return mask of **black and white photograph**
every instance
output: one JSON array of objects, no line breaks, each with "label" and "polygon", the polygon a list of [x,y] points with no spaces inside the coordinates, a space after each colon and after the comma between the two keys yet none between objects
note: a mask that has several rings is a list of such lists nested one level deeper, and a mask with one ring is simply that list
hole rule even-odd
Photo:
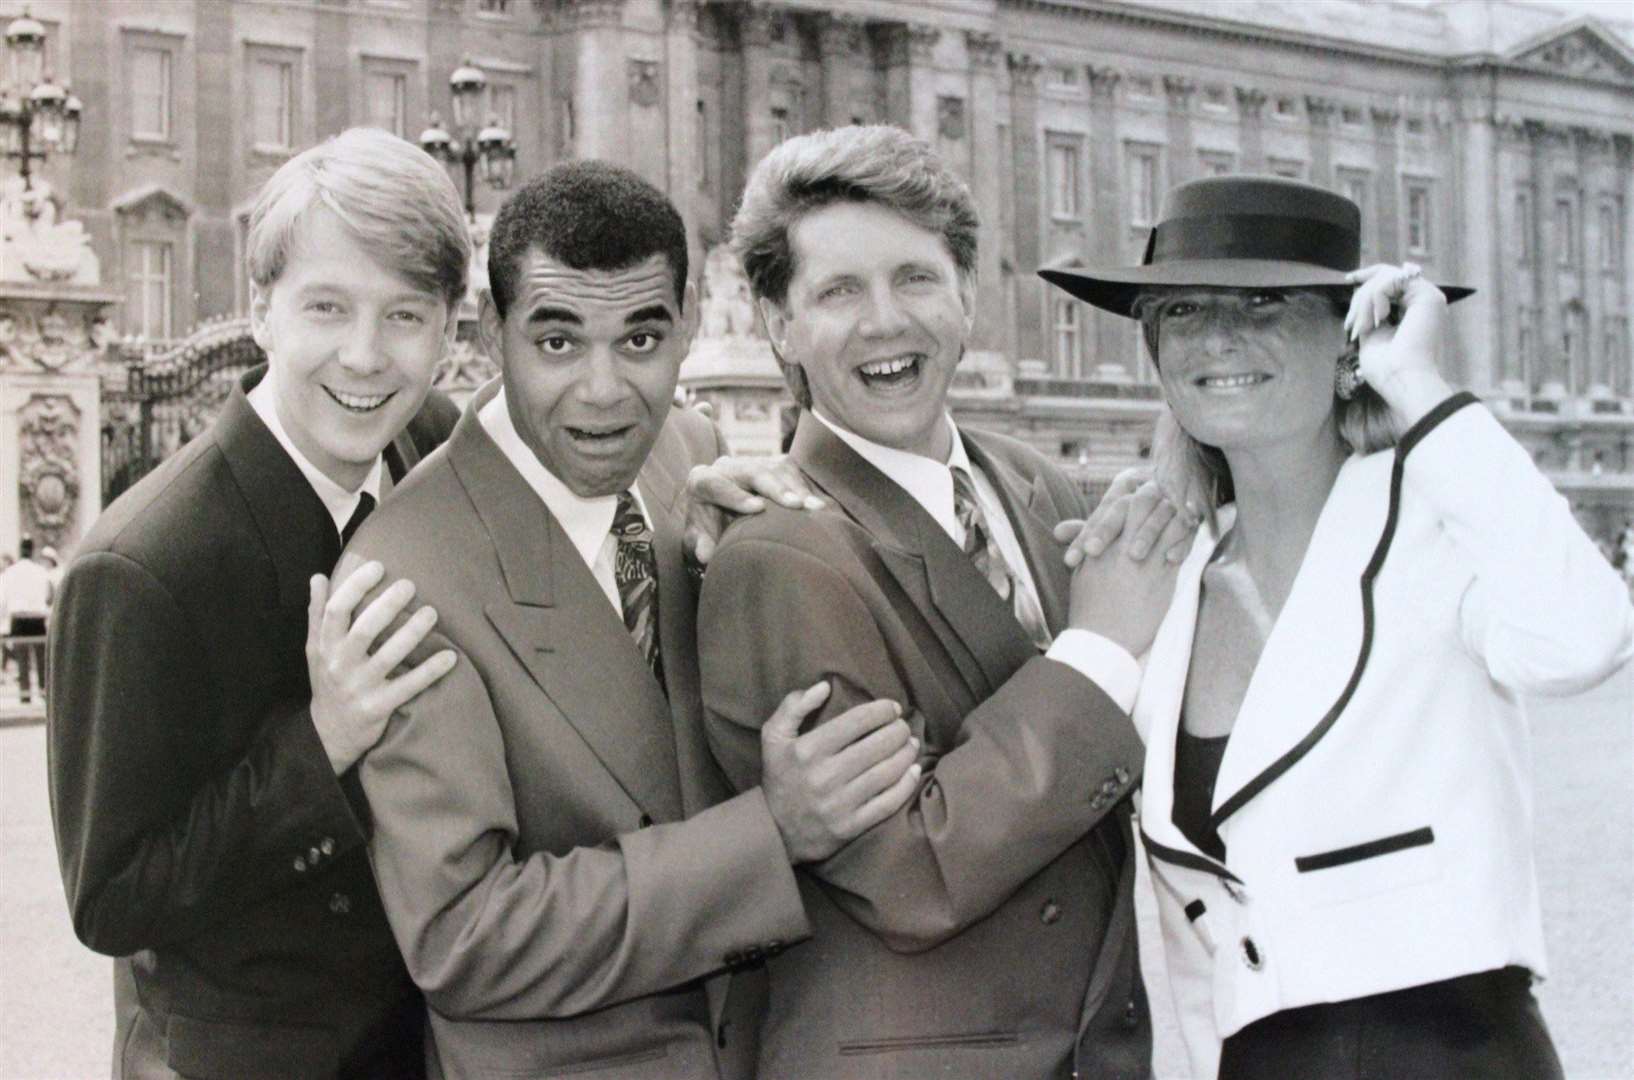
[{"label": "black and white photograph", "polygon": [[1634,7],[1626,0],[0,0],[0,1080],[1634,1080]]}]

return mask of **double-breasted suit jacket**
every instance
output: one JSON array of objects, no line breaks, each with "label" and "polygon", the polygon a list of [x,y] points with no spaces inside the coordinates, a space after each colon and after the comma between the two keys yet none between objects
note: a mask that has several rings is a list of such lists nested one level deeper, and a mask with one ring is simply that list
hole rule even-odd
[{"label": "double-breasted suit jacket", "polygon": [[450,647],[459,657],[453,670],[397,714],[360,769],[375,822],[372,855],[391,925],[430,1007],[431,1072],[446,1076],[606,1076],[670,1079],[752,1075],[759,1002],[755,977],[727,981],[726,970],[809,932],[783,843],[758,789],[732,799],[708,754],[699,718],[694,585],[683,567],[681,501],[687,469],[719,454],[714,427],[695,413],[674,410],[638,479],[658,562],[660,637],[668,701],[611,603],[550,511],[483,428],[476,411],[496,392],[492,385],[474,399],[450,440],[363,526],[347,554],[382,560],[390,578],[409,577],[440,619],[423,652]]},{"label": "double-breasted suit jacket", "polygon": [[[785,691],[828,678],[834,687],[821,719],[867,699],[895,699],[922,741],[923,780],[908,806],[828,860],[799,872],[814,938],[772,959],[760,1075],[768,1078],[957,1077],[1147,1076],[1150,1034],[1131,914],[1133,872],[1126,794],[1137,781],[1143,756],[1131,721],[1090,679],[1040,653],[1007,604],[919,503],[809,414],[801,420],[790,455],[830,507],[814,512],[771,509],[729,527],[705,576],[699,619],[706,713],[712,746],[736,786],[751,787],[758,777],[757,723]],[[1065,625],[1069,577],[1050,533],[1057,521],[1083,515],[1082,495],[1038,454],[1005,437],[963,430],[967,453],[997,489],[1028,561],[1052,633]]]},{"label": "double-breasted suit jacket", "polygon": [[1214,1076],[1222,1039],[1270,1013],[1320,1002],[1341,1001],[1513,965],[1544,974],[1543,936],[1532,853],[1530,753],[1523,695],[1574,692],[1602,680],[1634,650],[1634,613],[1614,572],[1577,525],[1565,501],[1485,408],[1461,393],[1427,416],[1393,450],[1347,460],[1324,506],[1290,593],[1263,648],[1226,747],[1211,809],[1227,854],[1222,863],[1199,851],[1173,822],[1175,749],[1205,569],[1218,538],[1205,528],[1179,573],[1174,601],[1150,651],[1134,715],[1149,747],[1140,816],[1158,901],[1169,979],[1195,1076]]},{"label": "double-breasted suit jacket", "polygon": [[[341,543],[328,509],[244,396],[265,369],[248,374],[211,427],[107,508],[84,540],[64,579],[52,629],[53,677],[49,703],[50,792],[61,867],[75,932],[91,948],[117,957],[115,1075],[240,1078],[351,1075],[401,1076],[417,1071],[422,1006],[395,948],[370,875],[353,774],[337,780],[310,719],[305,643],[310,577],[333,568]],[[446,432],[428,411],[385,454],[391,473],[399,477]]]}]

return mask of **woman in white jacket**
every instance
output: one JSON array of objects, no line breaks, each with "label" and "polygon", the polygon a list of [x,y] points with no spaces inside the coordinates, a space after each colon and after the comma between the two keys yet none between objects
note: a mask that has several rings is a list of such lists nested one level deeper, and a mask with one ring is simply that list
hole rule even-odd
[{"label": "woman in white jacket", "polygon": [[1545,970],[1532,848],[1530,769],[1523,695],[1572,693],[1600,682],[1631,656],[1634,612],[1614,573],[1526,453],[1470,393],[1454,393],[1436,369],[1448,296],[1411,266],[1358,269],[1359,212],[1351,201],[1309,185],[1258,176],[1201,179],[1171,191],[1141,267],[1107,271],[1044,271],[1045,278],[1098,307],[1141,320],[1173,416],[1223,506],[1196,541],[1148,659],[1134,719],[1148,742],[1141,817],[1181,1029],[1197,1078],[1560,1077],[1560,1065],[1529,987]]}]

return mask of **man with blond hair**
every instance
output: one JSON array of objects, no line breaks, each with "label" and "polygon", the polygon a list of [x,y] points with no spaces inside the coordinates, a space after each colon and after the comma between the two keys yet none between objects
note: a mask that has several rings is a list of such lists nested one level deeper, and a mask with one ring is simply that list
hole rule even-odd
[{"label": "man with blond hair", "polygon": [[452,338],[466,286],[471,243],[457,194],[440,164],[407,142],[377,130],[353,129],[290,159],[266,183],[252,212],[249,243],[253,331],[269,362],[244,376],[213,425],[108,508],[84,540],[64,579],[52,626],[49,743],[51,802],[63,877],[76,933],[91,949],[116,957],[114,1077],[399,1078],[423,1074],[423,1004],[398,954],[367,864],[367,814],[352,765],[378,738],[390,713],[452,667],[445,650],[392,677],[436,617],[429,608],[385,636],[413,589],[393,588],[351,616],[382,570],[367,565],[330,590],[326,576],[361,519],[449,429],[449,402],[426,406],[433,370]]}]

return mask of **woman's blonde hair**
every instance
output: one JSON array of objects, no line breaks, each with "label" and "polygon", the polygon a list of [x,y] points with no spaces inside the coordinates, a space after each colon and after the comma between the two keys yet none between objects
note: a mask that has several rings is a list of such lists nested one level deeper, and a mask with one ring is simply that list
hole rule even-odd
[{"label": "woman's blonde hair", "polygon": [[[1338,436],[1354,454],[1368,454],[1395,446],[1402,433],[1396,427],[1386,402],[1370,385],[1362,384],[1350,400],[1334,394],[1333,405]],[[1215,506],[1233,501],[1234,491],[1225,455],[1217,448],[1198,441],[1177,426],[1162,454],[1181,456],[1182,460],[1159,461],[1159,468],[1171,474],[1190,473],[1206,480],[1205,487],[1213,491]],[[1159,363],[1159,313],[1162,299],[1176,291],[1178,287],[1143,290],[1131,307],[1131,315],[1139,321],[1147,348],[1155,368]],[[1337,318],[1343,319],[1350,303],[1350,289],[1333,288],[1289,288],[1278,290],[1287,295],[1310,295],[1324,298]]]},{"label": "woman's blonde hair", "polygon": [[472,249],[469,230],[458,194],[444,167],[421,149],[392,134],[373,128],[353,128],[306,150],[284,163],[262,187],[251,214],[246,259],[250,279],[258,289],[270,289],[287,267],[301,220],[316,206],[326,207],[377,261],[398,271],[418,288],[443,297],[451,309],[465,295]]}]

